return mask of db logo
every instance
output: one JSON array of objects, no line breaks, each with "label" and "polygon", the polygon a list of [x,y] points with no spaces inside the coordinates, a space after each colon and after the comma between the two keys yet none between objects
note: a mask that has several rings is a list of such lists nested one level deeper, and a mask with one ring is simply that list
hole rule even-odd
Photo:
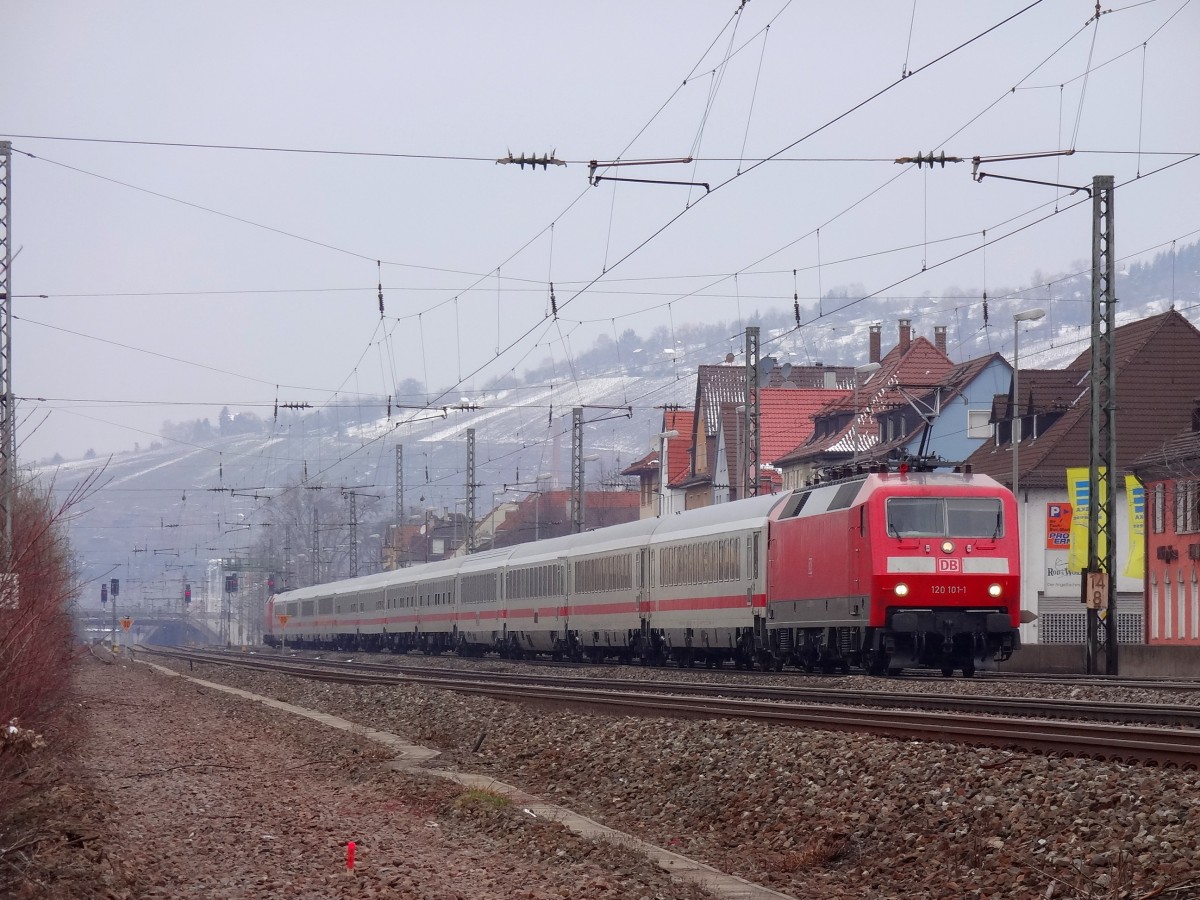
[{"label": "db logo", "polygon": [[937,560],[937,571],[940,573],[957,573],[961,572],[961,560],[952,558],[942,558]]}]

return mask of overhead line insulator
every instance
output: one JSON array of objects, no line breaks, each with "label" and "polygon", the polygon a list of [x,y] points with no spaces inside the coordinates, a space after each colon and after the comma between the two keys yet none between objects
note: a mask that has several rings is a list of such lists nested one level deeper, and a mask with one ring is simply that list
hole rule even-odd
[{"label": "overhead line insulator", "polygon": [[911,157],[902,157],[895,160],[896,164],[915,164],[919,168],[927,164],[931,169],[935,163],[944,168],[945,164],[948,162],[956,163],[963,162],[963,158],[952,156],[947,156],[944,151],[936,155],[932,152],[925,155],[919,153]]},{"label": "overhead line insulator", "polygon": [[557,158],[556,149],[547,154],[543,154],[540,158],[535,155],[530,156],[523,154],[519,156],[514,156],[509,149],[507,156],[496,160],[496,164],[518,164],[522,170],[528,164],[534,171],[539,165],[545,170],[549,165],[566,166],[566,162]]}]

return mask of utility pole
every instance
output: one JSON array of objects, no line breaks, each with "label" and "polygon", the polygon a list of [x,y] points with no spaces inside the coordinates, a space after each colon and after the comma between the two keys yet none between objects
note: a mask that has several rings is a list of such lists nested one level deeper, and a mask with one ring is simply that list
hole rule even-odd
[{"label": "utility pole", "polygon": [[403,507],[404,484],[403,467],[403,444],[398,444],[396,448],[395,473],[395,518],[397,524],[402,524],[404,512]]},{"label": "utility pole", "polygon": [[[1105,618],[1106,674],[1118,675],[1116,583],[1116,377],[1114,329],[1116,324],[1114,208],[1113,203],[1114,181],[1113,176],[1094,176],[1093,181],[1093,235],[1091,365],[1090,385],[1091,407],[1090,456],[1088,513],[1088,563],[1084,586],[1084,597],[1088,595],[1086,580],[1091,573],[1103,573]],[[1088,674],[1098,674],[1099,632],[1099,610],[1089,603],[1086,613],[1086,661]]]},{"label": "utility pole", "polygon": [[292,572],[294,560],[291,554],[291,525],[285,525],[284,532],[284,545],[283,549],[284,557],[284,571],[282,574],[284,590],[290,590],[294,587],[292,576]]},{"label": "utility pole", "polygon": [[760,394],[758,382],[759,354],[759,327],[751,326],[746,328],[745,359],[745,375],[746,379],[744,413],[742,433],[744,446],[741,451],[744,462],[743,471],[743,484],[740,496],[744,498],[759,495],[760,445]]},{"label": "utility pole", "polygon": [[357,577],[358,571],[357,528],[357,507],[356,502],[357,494],[353,491],[347,491],[343,494],[349,498],[350,506],[350,549],[349,553],[350,573],[351,578]]},{"label": "utility pole", "polygon": [[476,508],[476,479],[475,428],[467,428],[467,481],[466,514],[467,520],[465,541],[467,554],[475,552]]},{"label": "utility pole", "polygon": [[584,499],[585,481],[584,476],[582,407],[574,407],[572,412],[571,489],[571,509],[572,533],[578,534],[584,530]]},{"label": "utility pole", "polygon": [[317,509],[313,508],[312,513],[312,569],[311,578],[314,585],[319,584],[319,564],[320,546]]},{"label": "utility pole", "polygon": [[[0,140],[0,528],[4,529],[0,541],[0,570],[7,574],[12,572],[12,514],[15,460],[15,423],[11,365],[11,315],[12,299],[11,276],[12,253],[11,208],[11,142]],[[0,608],[16,603],[16,599],[0,595]],[[2,589],[4,594],[16,588],[6,579]]]}]

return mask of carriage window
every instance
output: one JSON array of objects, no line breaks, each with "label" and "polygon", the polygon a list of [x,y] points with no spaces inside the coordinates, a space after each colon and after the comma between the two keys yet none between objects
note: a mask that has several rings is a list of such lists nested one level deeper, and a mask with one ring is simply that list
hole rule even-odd
[{"label": "carriage window", "polygon": [[897,537],[999,537],[1004,535],[1001,503],[998,498],[932,497],[889,498],[887,505],[887,534]]}]

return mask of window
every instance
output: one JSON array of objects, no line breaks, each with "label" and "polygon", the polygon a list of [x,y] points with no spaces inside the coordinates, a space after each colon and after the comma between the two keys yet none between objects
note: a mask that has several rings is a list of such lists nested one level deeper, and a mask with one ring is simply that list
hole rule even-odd
[{"label": "window", "polygon": [[992,436],[992,429],[990,421],[990,409],[967,409],[967,437],[973,439],[986,439]]},{"label": "window", "polygon": [[632,556],[627,553],[582,560],[574,565],[574,590],[579,593],[632,589],[633,582]]},{"label": "window", "polygon": [[999,498],[933,497],[894,497],[887,500],[887,533],[894,537],[982,537],[993,538],[1003,536],[1003,520],[1001,504]]},{"label": "window", "polygon": [[859,480],[854,480],[838,487],[836,492],[827,509],[834,510],[848,508],[852,503],[863,485],[863,481]]},{"label": "window", "polygon": [[1163,533],[1165,529],[1165,519],[1166,487],[1164,483],[1159,483],[1154,486],[1153,493],[1153,532],[1157,534]]},{"label": "window", "polygon": [[1192,480],[1176,482],[1176,534],[1193,533],[1200,530],[1200,482]]},{"label": "window", "polygon": [[463,576],[461,584],[461,595],[463,604],[476,604],[492,602],[495,598],[496,586],[496,576],[491,573]]}]

